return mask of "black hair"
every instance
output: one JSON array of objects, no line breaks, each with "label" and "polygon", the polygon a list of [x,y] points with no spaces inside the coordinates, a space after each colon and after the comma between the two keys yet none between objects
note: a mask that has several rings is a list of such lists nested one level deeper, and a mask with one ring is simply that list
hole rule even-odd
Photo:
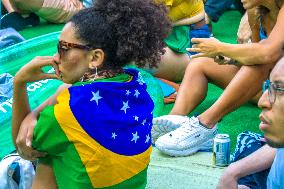
[{"label": "black hair", "polygon": [[275,0],[276,4],[277,5],[280,10],[281,8],[284,4],[284,0]]},{"label": "black hair", "polygon": [[133,62],[140,67],[147,65],[151,68],[157,66],[164,51],[165,44],[163,40],[167,37],[171,27],[170,22],[167,16],[167,12],[165,6],[161,4],[156,4],[151,0],[97,0],[94,7],[81,10],[71,18],[70,22],[74,24],[76,37],[92,47],[97,48],[101,48],[105,53],[105,57],[104,68],[119,68],[131,62]]}]

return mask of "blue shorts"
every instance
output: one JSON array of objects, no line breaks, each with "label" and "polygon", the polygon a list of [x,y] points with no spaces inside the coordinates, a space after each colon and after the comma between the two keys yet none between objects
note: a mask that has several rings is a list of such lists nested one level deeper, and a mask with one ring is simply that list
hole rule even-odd
[{"label": "blue shorts", "polygon": [[[238,161],[239,160],[249,155],[257,150],[263,146],[266,143],[260,140],[263,136],[259,134],[246,131],[238,135],[236,149],[234,153],[233,152],[232,162]],[[266,189],[266,185],[267,177],[269,173],[270,169],[266,169],[266,170],[259,172],[243,177],[238,180],[238,184],[240,185],[244,185],[250,188],[251,189]]]},{"label": "blue shorts", "polygon": [[[210,38],[212,34],[210,30],[208,25],[206,24],[205,23],[202,27],[198,28],[195,29],[195,28],[194,24],[193,24],[189,26],[190,28],[189,36],[190,40],[193,38]],[[196,54],[195,52],[187,52],[189,56]],[[192,43],[190,43],[190,47],[192,47]]]}]

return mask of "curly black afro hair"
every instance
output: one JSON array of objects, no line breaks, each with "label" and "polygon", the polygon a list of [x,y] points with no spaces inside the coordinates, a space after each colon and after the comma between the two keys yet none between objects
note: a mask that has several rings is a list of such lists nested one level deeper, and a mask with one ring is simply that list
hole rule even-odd
[{"label": "curly black afro hair", "polygon": [[133,62],[140,67],[147,65],[151,68],[156,67],[160,60],[161,55],[165,52],[163,49],[165,45],[163,40],[167,37],[171,27],[170,22],[167,16],[167,12],[165,6],[160,4],[156,4],[151,0],[97,0],[94,7],[81,10],[69,20],[74,24],[77,37],[84,42],[89,45],[96,48],[100,48],[106,53],[104,67],[112,68],[117,68],[122,67],[128,63]]}]

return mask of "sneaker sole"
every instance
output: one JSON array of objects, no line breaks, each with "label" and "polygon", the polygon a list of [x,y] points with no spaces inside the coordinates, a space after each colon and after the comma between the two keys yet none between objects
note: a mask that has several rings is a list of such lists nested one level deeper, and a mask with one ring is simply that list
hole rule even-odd
[{"label": "sneaker sole", "polygon": [[170,156],[177,157],[189,156],[199,151],[212,151],[213,145],[213,139],[211,139],[205,142],[200,146],[199,147],[191,148],[183,150],[179,150],[167,149],[162,147],[158,145],[156,145],[156,148],[160,150],[162,152]]},{"label": "sneaker sole", "polygon": [[[180,122],[179,120],[177,124],[174,120],[170,120],[173,118],[168,119],[166,118],[162,118],[158,119],[153,119],[153,124],[151,132],[152,138],[152,144],[155,144],[156,140],[161,136],[170,132],[178,128],[184,121]],[[181,116],[180,115],[181,119],[185,119],[182,117],[188,117],[186,116]],[[173,115],[174,118],[176,116],[179,117],[178,115]],[[170,116],[172,115],[167,115]],[[177,117],[176,119],[178,119]]]}]

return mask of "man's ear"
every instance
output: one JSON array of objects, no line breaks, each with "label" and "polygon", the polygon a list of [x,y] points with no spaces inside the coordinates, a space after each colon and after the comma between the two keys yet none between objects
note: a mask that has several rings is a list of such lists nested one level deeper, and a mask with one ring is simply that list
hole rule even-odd
[{"label": "man's ear", "polygon": [[105,55],[103,50],[101,49],[95,49],[90,52],[90,56],[89,59],[90,57],[89,68],[91,69],[95,69],[97,67],[103,66],[102,65],[104,61]]}]

